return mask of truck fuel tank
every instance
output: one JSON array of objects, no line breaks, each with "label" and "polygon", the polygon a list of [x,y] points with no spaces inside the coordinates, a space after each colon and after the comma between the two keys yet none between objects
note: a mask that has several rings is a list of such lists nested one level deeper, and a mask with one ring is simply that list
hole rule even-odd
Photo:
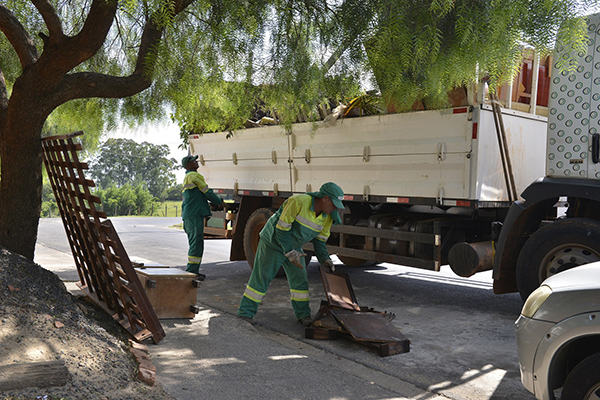
[{"label": "truck fuel tank", "polygon": [[458,243],[451,247],[448,257],[449,264],[453,272],[462,277],[469,277],[478,272],[485,271],[493,269],[493,246],[491,241],[468,243],[464,242]]}]

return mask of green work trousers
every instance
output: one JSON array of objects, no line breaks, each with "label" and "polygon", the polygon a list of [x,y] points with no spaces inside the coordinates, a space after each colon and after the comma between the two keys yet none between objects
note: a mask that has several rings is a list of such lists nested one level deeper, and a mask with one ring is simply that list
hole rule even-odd
[{"label": "green work trousers", "polygon": [[305,317],[310,317],[309,296],[309,286],[304,257],[300,259],[304,268],[301,269],[291,263],[283,253],[281,249],[276,248],[262,238],[259,242],[254,262],[254,266],[247,286],[239,306],[237,313],[241,316],[253,318],[257,312],[258,307],[267,291],[268,287],[276,275],[280,267],[283,267],[287,277],[291,295],[291,301],[293,310],[297,319]]},{"label": "green work trousers", "polygon": [[188,250],[188,261],[186,271],[198,274],[200,265],[202,259],[204,248],[204,217],[200,217],[196,218],[191,218],[183,220],[183,228],[187,235],[189,247]]}]

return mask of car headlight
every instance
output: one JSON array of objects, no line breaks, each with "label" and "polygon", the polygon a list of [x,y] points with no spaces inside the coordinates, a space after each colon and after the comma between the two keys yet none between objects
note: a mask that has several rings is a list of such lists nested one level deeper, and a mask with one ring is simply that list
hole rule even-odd
[{"label": "car headlight", "polygon": [[548,286],[542,285],[530,294],[525,303],[521,312],[522,315],[531,319],[541,306],[552,293],[552,289]]}]

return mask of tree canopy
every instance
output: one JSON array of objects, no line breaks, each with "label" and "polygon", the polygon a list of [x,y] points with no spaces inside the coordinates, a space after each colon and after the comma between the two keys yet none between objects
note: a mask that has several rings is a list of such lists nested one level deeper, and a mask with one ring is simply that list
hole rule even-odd
[{"label": "tree canopy", "polygon": [[[424,100],[433,107],[445,106],[450,89],[472,83],[486,75],[492,87],[507,81],[519,66],[523,45],[533,46],[543,53],[548,53],[557,37],[576,50],[585,50],[586,26],[581,16],[592,2],[542,0],[349,0],[340,2],[316,1],[263,3],[257,15],[249,11],[243,19],[244,26],[231,26],[237,30],[226,37],[212,36],[213,30],[202,22],[190,21],[190,40],[201,52],[170,53],[160,64],[173,95],[168,97],[174,111],[173,118],[180,125],[183,139],[188,133],[201,133],[239,128],[258,106],[285,123],[294,122],[299,115],[317,118],[317,105],[327,105],[356,96],[369,87],[379,92],[385,105],[392,103],[400,110],[409,108],[417,100]],[[202,21],[223,21],[231,14],[225,13],[216,17],[208,9]],[[196,68],[174,68],[179,59]],[[223,50],[233,49],[233,57]],[[567,69],[571,60],[564,60]]]},{"label": "tree canopy", "polygon": [[[489,74],[492,85],[508,78],[507,72],[516,69],[522,46],[527,44],[545,52],[550,51],[557,36],[576,49],[584,49],[585,25],[580,17],[594,0],[351,0],[336,2],[326,0],[217,2],[202,0],[120,0],[104,45],[90,59],[76,67],[74,71],[90,70],[114,75],[135,68],[140,38],[150,14],[157,25],[166,27],[161,41],[154,46],[145,62],[146,74],[157,78],[146,91],[122,100],[96,98],[65,103],[51,113],[45,131],[53,133],[61,129],[86,130],[90,147],[104,130],[115,128],[117,119],[133,125],[163,118],[167,109],[172,110],[172,119],[181,126],[182,135],[239,128],[258,106],[276,115],[282,122],[292,122],[300,115],[316,117],[316,106],[354,97],[364,91],[365,84],[381,92],[385,100],[406,109],[417,100],[427,99],[430,104],[444,105],[448,90],[472,82],[479,76]],[[7,0],[5,7],[13,12],[29,32],[47,32],[44,15],[38,10],[40,4],[57,7],[55,11],[66,32],[77,32],[85,22],[86,13],[97,0],[34,0],[30,2]],[[18,58],[8,39],[0,38],[4,72],[9,88],[20,73]],[[186,10],[173,16],[166,11],[175,4]],[[39,52],[43,47],[43,39],[34,42]],[[118,3],[114,0],[99,0],[106,3]]]},{"label": "tree canopy", "polygon": [[359,95],[366,81],[381,93],[384,100],[406,108],[416,99],[428,99],[430,104],[444,101],[448,89],[475,81],[477,76],[489,75],[492,85],[507,75],[524,42],[544,51],[550,48],[556,36],[575,50],[585,49],[585,25],[580,17],[592,0],[321,0],[289,1],[134,0],[4,0],[0,5],[0,114],[0,243],[32,259],[41,202],[41,137],[86,128],[91,139],[120,122],[134,124],[161,119],[169,109],[184,138],[189,133],[238,128],[257,107],[276,115],[280,123],[291,123],[300,115],[316,118],[316,106]]},{"label": "tree canopy", "polygon": [[90,162],[90,173],[96,184],[102,188],[107,189],[113,184],[118,188],[128,184],[133,187],[143,184],[151,195],[161,200],[165,200],[167,190],[175,184],[175,176],[173,170],[178,164],[176,160],[168,157],[170,148],[166,145],[156,145],[146,142],[138,143],[129,139],[112,138],[101,144],[98,155]]}]

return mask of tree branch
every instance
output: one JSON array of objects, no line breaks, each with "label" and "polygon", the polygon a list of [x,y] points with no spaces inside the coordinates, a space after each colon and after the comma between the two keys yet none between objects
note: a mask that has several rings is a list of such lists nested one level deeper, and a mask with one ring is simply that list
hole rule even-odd
[{"label": "tree branch", "polygon": [[38,53],[33,41],[28,33],[11,11],[4,6],[0,4],[0,29],[5,35],[18,55],[23,70],[24,69],[38,60]]},{"label": "tree branch", "polygon": [[[126,77],[119,77],[89,72],[66,75],[62,80],[59,91],[56,97],[57,105],[73,99],[94,97],[107,98],[121,98],[134,95],[148,88],[152,83],[152,75],[154,60],[152,53],[159,44],[162,38],[162,33],[166,27],[157,27],[151,17],[146,23],[142,36],[135,69],[132,74]],[[174,0],[173,17],[191,4],[195,0]]]},{"label": "tree branch", "polygon": [[50,33],[50,38],[43,37],[45,44],[44,52],[40,58],[40,63],[49,66],[57,76],[65,74],[93,56],[103,45],[115,17],[117,9],[118,0],[93,0],[84,25],[80,32],[72,37],[64,35],[60,26],[60,21],[55,21],[54,11],[46,0],[32,0],[40,10],[48,26]]},{"label": "tree branch", "polygon": [[62,29],[62,25],[60,19],[51,3],[47,0],[31,0],[32,2],[39,12],[44,20],[49,32],[50,36],[53,36],[62,40],[64,36]]},{"label": "tree branch", "polygon": [[83,27],[81,31],[73,38],[74,44],[80,51],[83,58],[78,62],[80,63],[88,59],[92,56],[100,49],[104,42],[116,15],[118,0],[93,0],[91,7]]},{"label": "tree branch", "polygon": [[141,74],[135,74],[125,77],[121,77],[89,72],[83,72],[66,75],[61,82],[60,89],[54,99],[58,106],[70,100],[81,98],[90,98],[94,97],[103,98],[120,98],[132,96],[148,88],[152,84],[152,79],[145,77]]},{"label": "tree branch", "polygon": [[[148,57],[156,46],[159,44],[162,36],[162,33],[167,26],[157,26],[154,22],[154,16],[151,16],[149,20],[147,21],[143,32],[134,73],[144,73],[144,68],[151,69],[145,73],[151,73],[152,71],[154,62],[148,63],[149,58]],[[173,8],[171,17],[174,17],[195,1],[193,0],[173,0]]]}]

